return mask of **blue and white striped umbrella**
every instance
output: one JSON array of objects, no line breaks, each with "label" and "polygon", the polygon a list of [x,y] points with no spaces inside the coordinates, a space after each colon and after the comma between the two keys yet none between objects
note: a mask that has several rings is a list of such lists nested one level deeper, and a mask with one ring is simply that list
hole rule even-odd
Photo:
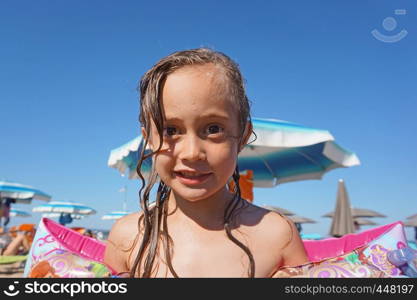
[{"label": "blue and white striped umbrella", "polygon": [[[138,160],[138,156],[143,145],[142,141],[142,137],[140,134],[139,136],[125,144],[111,151],[110,156],[108,160],[108,166],[115,168],[119,171],[122,176],[124,176],[127,171],[129,179],[138,178],[136,171],[136,167]],[[149,173],[151,169],[152,163],[150,157],[142,163],[142,173],[144,174]],[[147,149],[148,154],[150,150]]]},{"label": "blue and white striped umbrella", "polygon": [[[252,170],[254,175],[254,187],[273,187],[281,183],[313,179],[321,179],[326,172],[336,168],[356,166],[360,164],[358,157],[353,153],[336,144],[332,135],[326,130],[313,128],[280,120],[253,118],[253,126],[257,137],[253,136],[248,140],[253,142],[245,146],[239,155],[238,160],[239,169],[242,173],[246,170]],[[108,166],[115,168],[123,175],[129,171],[129,179],[138,178],[135,170],[139,151],[143,145],[141,136],[138,137],[124,145],[111,151],[108,161]],[[149,172],[151,168],[151,159],[148,159],[142,168],[143,173]]]},{"label": "blue and white striped umbrella", "polygon": [[[59,218],[61,215],[61,213],[44,213],[43,212],[42,217],[51,218]],[[85,215],[75,214],[70,214],[72,219],[81,219],[85,217]]]},{"label": "blue and white striped umbrella", "polygon": [[30,217],[31,215],[31,214],[24,211],[18,210],[12,208],[9,213],[10,217]]},{"label": "blue and white striped umbrella", "polygon": [[32,210],[33,212],[52,213],[63,213],[79,215],[91,215],[96,213],[96,211],[92,208],[83,204],[77,203],[57,201],[51,201],[49,203],[34,207]]},{"label": "blue and white striped umbrella", "polygon": [[51,196],[41,191],[30,186],[25,185],[13,182],[0,181],[0,199],[5,198],[9,198],[14,199],[17,203],[21,203],[30,204],[32,199],[36,199],[40,200],[49,201],[51,198]]},{"label": "blue and white striped umbrella", "polygon": [[101,219],[106,220],[115,220],[127,215],[131,213],[132,212],[122,211],[115,211],[108,214],[103,215]]}]

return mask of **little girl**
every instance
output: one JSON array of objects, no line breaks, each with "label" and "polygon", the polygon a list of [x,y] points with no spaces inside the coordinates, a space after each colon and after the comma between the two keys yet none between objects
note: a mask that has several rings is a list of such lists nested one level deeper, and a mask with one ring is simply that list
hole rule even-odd
[{"label": "little girl", "polygon": [[[201,48],[174,53],[162,59],[143,76],[140,83],[140,119],[144,141],[137,169],[142,185],[140,192],[141,211],[119,219],[114,225],[109,235],[105,255],[105,262],[121,274],[133,277],[272,277],[279,267],[301,265],[308,260],[300,237],[293,223],[280,215],[252,204],[240,197],[239,172],[237,165],[238,154],[244,147],[252,133],[249,102],[244,89],[243,80],[238,66],[228,56],[212,50]],[[152,171],[146,181],[140,171],[142,162],[152,156]],[[156,182],[158,186],[155,202],[150,203],[149,195]],[[227,185],[231,177],[234,182],[234,192],[230,192]],[[152,150],[150,154],[144,154],[148,146]]]}]

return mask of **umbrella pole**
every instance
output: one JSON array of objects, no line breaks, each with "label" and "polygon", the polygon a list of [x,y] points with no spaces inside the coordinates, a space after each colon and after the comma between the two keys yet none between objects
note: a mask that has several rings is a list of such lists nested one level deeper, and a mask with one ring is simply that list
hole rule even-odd
[{"label": "umbrella pole", "polygon": [[126,208],[127,204],[126,206],[127,202],[127,188],[128,187],[124,186],[124,198],[123,207],[123,211],[126,211],[127,207]]}]

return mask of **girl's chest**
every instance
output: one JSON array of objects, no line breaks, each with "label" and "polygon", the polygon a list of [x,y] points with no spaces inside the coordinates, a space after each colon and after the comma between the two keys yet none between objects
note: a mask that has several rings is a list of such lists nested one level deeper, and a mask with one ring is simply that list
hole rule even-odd
[{"label": "girl's chest", "polygon": [[[197,236],[190,234],[182,234],[176,235],[172,238],[175,242],[170,249],[171,257],[167,257],[165,249],[161,242],[156,256],[153,270],[152,277],[173,277],[168,261],[170,260],[173,269],[179,277],[249,277],[249,273],[251,267],[249,255],[240,247],[226,236],[224,232],[203,236]],[[255,268],[255,277],[267,277],[276,270],[280,263],[281,258],[279,253],[273,253],[274,249],[266,249],[259,243],[255,240],[248,244],[248,237],[237,235],[238,240],[247,247],[254,262]],[[135,257],[131,257],[128,264],[132,267]]]}]

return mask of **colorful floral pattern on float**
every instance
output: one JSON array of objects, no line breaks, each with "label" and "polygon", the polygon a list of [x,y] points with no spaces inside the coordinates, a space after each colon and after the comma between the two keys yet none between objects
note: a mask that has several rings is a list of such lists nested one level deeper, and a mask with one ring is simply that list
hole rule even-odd
[{"label": "colorful floral pattern on float", "polygon": [[417,251],[409,247],[399,249],[390,251],[387,254],[388,260],[394,265],[401,269],[402,272],[409,277],[413,278],[417,278]]},{"label": "colorful floral pattern on float", "polygon": [[51,220],[43,217],[39,225],[25,266],[24,277],[49,277],[72,278],[80,278],[109,277],[116,273],[109,267],[103,263],[105,244],[92,238],[82,235]]},{"label": "colorful floral pattern on float", "polygon": [[293,277],[316,278],[381,278],[388,277],[385,273],[372,264],[369,264],[367,259],[363,254],[363,247],[362,249],[358,249],[342,256],[332,258],[317,262],[313,262],[298,266],[292,267],[282,267],[272,276],[276,278]]},{"label": "colorful floral pattern on float", "polygon": [[313,241],[304,242],[309,257],[312,262],[298,266],[292,267],[288,266],[280,268],[272,277],[297,277],[320,278],[356,278],[361,277],[365,278],[380,277],[409,277],[401,269],[388,260],[387,255],[390,251],[407,247],[407,243],[403,225],[400,221],[391,224],[379,227],[360,233],[347,235],[341,238],[333,238],[325,240]]}]

